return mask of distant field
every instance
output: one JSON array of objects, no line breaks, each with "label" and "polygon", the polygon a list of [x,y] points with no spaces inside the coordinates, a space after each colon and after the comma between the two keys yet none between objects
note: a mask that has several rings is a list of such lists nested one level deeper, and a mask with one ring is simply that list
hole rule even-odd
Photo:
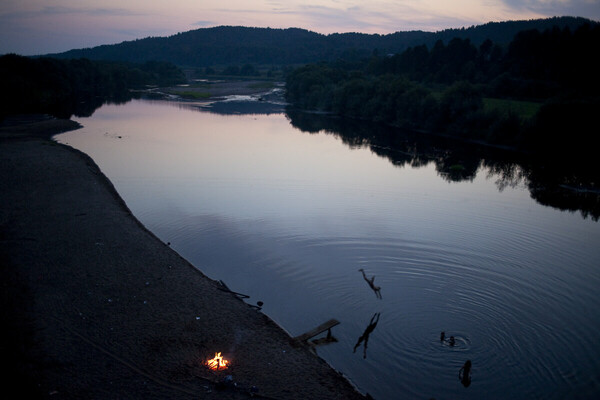
[{"label": "distant field", "polygon": [[196,100],[201,99],[205,99],[211,97],[211,94],[207,92],[188,91],[185,91],[181,92],[173,92],[176,94],[186,99],[194,99]]},{"label": "distant field", "polygon": [[[542,105],[542,103],[530,101],[490,98],[483,98],[484,109],[486,112],[497,111],[504,114],[513,113],[522,119],[526,120],[532,118],[538,111]],[[437,100],[441,100],[444,93],[443,89],[438,87],[433,87],[430,93]]]},{"label": "distant field", "polygon": [[270,89],[277,87],[276,81],[240,80],[241,79],[230,80],[219,80],[209,82],[201,82],[173,87],[163,88],[164,92],[190,100],[202,100],[233,95],[255,95],[263,93]]},{"label": "distant field", "polygon": [[247,85],[248,88],[257,89],[271,89],[275,87],[275,83],[272,81],[265,81],[263,82],[257,82]]},{"label": "distant field", "polygon": [[542,104],[537,102],[514,100],[491,98],[483,98],[485,111],[498,111],[502,113],[514,113],[523,119],[531,119],[537,112]]}]

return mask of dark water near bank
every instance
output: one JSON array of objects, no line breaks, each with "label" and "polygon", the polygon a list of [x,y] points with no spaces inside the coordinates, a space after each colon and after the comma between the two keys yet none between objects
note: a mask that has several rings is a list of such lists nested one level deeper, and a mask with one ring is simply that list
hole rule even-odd
[{"label": "dark water near bank", "polygon": [[[530,399],[599,398],[600,390],[600,224],[594,220],[594,206],[547,206],[549,193],[530,183],[533,175],[528,168],[488,160],[475,161],[439,143],[416,143],[408,139],[391,147],[345,125],[343,134],[307,126],[318,118],[277,113],[227,115],[202,111],[177,103],[136,100],[127,104],[103,106],[90,117],[77,119],[85,128],[56,138],[90,154],[117,189],[137,218],[158,236],[213,279],[223,280],[232,290],[250,295],[249,303],[264,302],[263,311],[295,336],[333,317],[342,323],[332,331],[339,342],[318,348],[319,355],[375,399],[438,399],[525,398]],[[468,358],[472,361],[472,384],[465,388],[458,379],[459,370]],[[381,288],[379,300],[358,270],[362,268]],[[377,312],[380,318],[366,341],[356,344]],[[455,347],[440,341],[440,331],[456,338]]]}]

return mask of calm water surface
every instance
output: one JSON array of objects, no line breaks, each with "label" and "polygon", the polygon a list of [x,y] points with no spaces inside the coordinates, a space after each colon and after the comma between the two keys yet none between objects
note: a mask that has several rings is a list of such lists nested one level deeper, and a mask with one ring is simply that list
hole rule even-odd
[{"label": "calm water surface", "polygon": [[[446,399],[519,398],[535,399],[598,398],[600,391],[600,224],[575,213],[564,212],[537,204],[522,185],[498,191],[495,177],[482,166],[473,180],[457,183],[441,179],[433,164],[398,167],[365,148],[350,148],[334,135],[323,133],[310,134],[293,127],[285,115],[220,115],[166,102],[137,100],[121,106],[105,105],[91,117],[77,119],[85,128],[56,137],[92,156],[140,221],[211,278],[224,281],[232,290],[249,295],[248,303],[264,302],[263,311],[293,335],[298,335],[333,317],[342,322],[333,331],[339,342],[318,348],[318,353],[359,388],[378,399]],[[472,383],[463,387],[457,373],[467,359],[472,360]],[[379,300],[363,278],[360,268],[381,288]],[[377,312],[380,318],[366,341],[358,342]],[[456,338],[455,347],[440,341],[440,331]]]}]

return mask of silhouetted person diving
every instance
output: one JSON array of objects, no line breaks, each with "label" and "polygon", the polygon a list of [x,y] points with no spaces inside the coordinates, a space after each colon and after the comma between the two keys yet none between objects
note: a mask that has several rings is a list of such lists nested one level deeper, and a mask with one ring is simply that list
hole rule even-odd
[{"label": "silhouetted person diving", "polygon": [[366,354],[369,336],[375,328],[378,322],[381,313],[375,313],[371,319],[367,327],[364,332],[359,338],[357,342],[354,347],[353,351],[354,353],[364,340],[363,353],[363,358],[367,359],[366,358]]},{"label": "silhouetted person diving", "polygon": [[467,387],[469,386],[471,382],[471,378],[470,374],[471,368],[472,365],[471,360],[467,360],[463,366],[459,371],[459,379],[463,385],[463,386]]},{"label": "silhouetted person diving", "polygon": [[369,285],[371,289],[375,292],[377,298],[382,299],[381,293],[380,292],[380,288],[379,286],[375,286],[374,283],[375,276],[369,279],[366,275],[363,268],[362,270],[362,268],[358,270],[361,271],[364,279]]}]

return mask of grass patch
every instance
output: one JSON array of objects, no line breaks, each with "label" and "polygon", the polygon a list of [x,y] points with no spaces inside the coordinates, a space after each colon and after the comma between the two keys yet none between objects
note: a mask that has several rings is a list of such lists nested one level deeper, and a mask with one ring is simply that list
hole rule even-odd
[{"label": "grass patch", "polygon": [[175,93],[185,99],[194,99],[192,100],[206,99],[211,97],[211,94],[207,92],[187,91],[183,91],[185,92],[177,92]]},{"label": "grass patch", "polygon": [[248,88],[255,89],[273,89],[271,88],[275,87],[274,82],[270,81],[267,81],[263,82],[257,82],[247,85]]},{"label": "grass patch", "polygon": [[466,168],[463,165],[459,164],[454,164],[449,167],[449,170],[456,173],[465,171]]},{"label": "grass patch", "polygon": [[504,114],[513,113],[523,119],[531,119],[538,111],[542,104],[537,102],[528,101],[514,100],[491,98],[483,98],[484,106],[484,110],[487,112],[491,112],[495,111]]}]

